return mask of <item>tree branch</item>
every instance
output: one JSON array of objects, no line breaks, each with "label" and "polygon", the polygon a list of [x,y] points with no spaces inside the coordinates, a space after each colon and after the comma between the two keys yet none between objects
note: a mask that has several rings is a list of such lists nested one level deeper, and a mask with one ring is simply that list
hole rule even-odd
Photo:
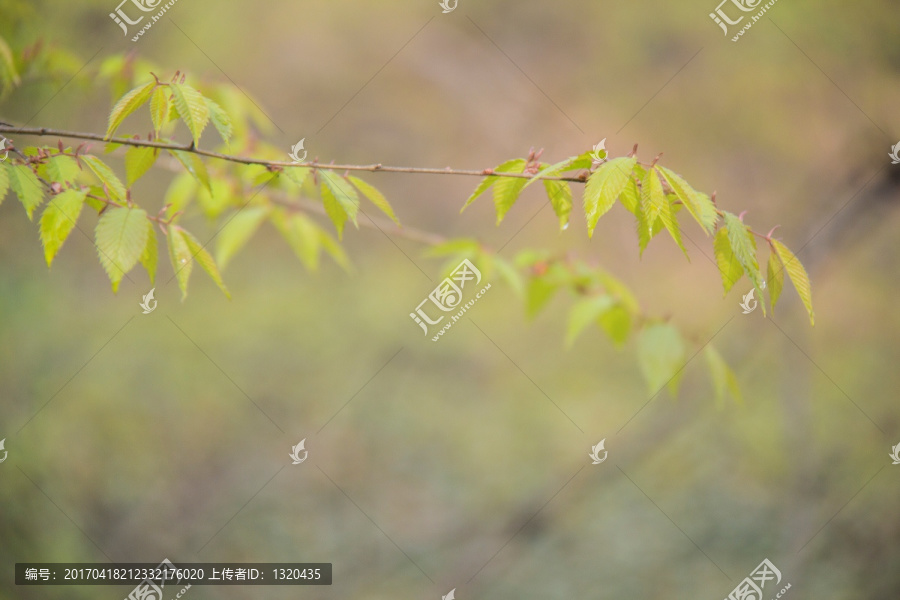
[{"label": "tree branch", "polygon": [[[490,169],[472,170],[407,167],[384,166],[380,164],[364,165],[320,164],[316,162],[308,162],[298,163],[282,161],[268,161],[261,159],[231,155],[195,148],[193,143],[186,145],[156,141],[117,137],[107,138],[100,134],[33,127],[18,127],[0,123],[0,133],[58,137],[142,147],[181,151],[241,164],[261,165],[274,169],[289,167],[303,167],[341,171],[360,171],[475,176],[489,176],[531,179],[535,176],[529,173],[495,173]],[[587,179],[586,175],[572,177],[542,177],[539,179],[584,183]]]}]

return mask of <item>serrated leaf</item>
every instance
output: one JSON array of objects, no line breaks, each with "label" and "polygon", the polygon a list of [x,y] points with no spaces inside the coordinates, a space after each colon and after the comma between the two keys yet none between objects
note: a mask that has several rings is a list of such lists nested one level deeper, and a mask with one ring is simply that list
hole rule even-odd
[{"label": "serrated leaf", "polygon": [[148,231],[146,244],[140,258],[141,263],[147,271],[151,284],[155,282],[155,278],[158,262],[158,241],[153,224],[148,218],[147,223],[147,229]]},{"label": "serrated leaf", "polygon": [[771,240],[772,247],[783,265],[809,314],[811,325],[814,325],[814,313],[812,303],[810,280],[806,271],[799,259],[782,243],[776,240]]},{"label": "serrated leaf", "polygon": [[233,125],[230,117],[224,109],[214,101],[208,98],[204,98],[209,111],[210,119],[225,143],[228,144],[233,133]]},{"label": "serrated leaf", "polygon": [[[211,255],[195,237],[187,231],[182,228],[175,226],[176,233],[182,236],[190,252],[192,261],[196,262],[203,270],[207,272],[223,293],[230,299],[231,297],[230,293],[225,285],[215,261]],[[170,236],[172,229],[170,228]]]},{"label": "serrated leaf", "polygon": [[10,185],[10,179],[9,168],[4,163],[0,162],[0,205],[3,201],[8,192]]},{"label": "serrated leaf", "polygon": [[544,180],[545,189],[554,211],[558,218],[561,230],[568,226],[570,213],[573,207],[573,197],[571,188],[567,182],[555,180]]},{"label": "serrated leaf", "polygon": [[132,146],[127,149],[125,155],[126,184],[130,187],[153,166],[157,158],[158,150],[154,148]]},{"label": "serrated leaf", "polygon": [[328,232],[317,226],[319,233],[319,240],[323,248],[332,258],[337,264],[347,271],[351,270],[350,262],[348,257],[342,246],[332,238]]},{"label": "serrated leaf", "polygon": [[679,375],[684,365],[685,351],[684,343],[680,334],[674,327],[668,324],[660,323],[646,326],[638,336],[637,349],[639,362],[650,392],[654,395],[667,384],[673,396],[677,394]]},{"label": "serrated leaf", "polygon": [[286,167],[282,172],[285,176],[298,186],[302,188],[312,170],[307,167]]},{"label": "serrated leaf", "polygon": [[[682,240],[679,226],[670,202],[665,193],[657,169],[653,167],[647,171],[642,182],[641,197],[641,206],[648,219],[654,222],[657,218],[670,234],[672,238],[687,257],[687,252]],[[651,229],[651,238],[653,233]]]},{"label": "serrated leaf", "polygon": [[263,221],[268,215],[270,211],[267,207],[248,207],[240,210],[223,226],[216,238],[216,260],[223,270],[229,262],[256,232]]},{"label": "serrated leaf", "polygon": [[81,155],[80,160],[87,165],[105,187],[111,199],[118,202],[125,201],[127,194],[125,186],[115,174],[110,167],[97,157],[92,155]]},{"label": "serrated leaf", "polygon": [[116,104],[109,115],[108,128],[105,138],[111,138],[126,117],[132,113],[149,100],[153,91],[157,84],[153,81],[133,89],[124,95]]},{"label": "serrated leaf", "polygon": [[83,207],[87,191],[70,189],[62,192],[52,197],[41,217],[40,224],[40,236],[44,247],[45,257],[48,267],[51,266],[52,261],[76,224]]},{"label": "serrated leaf", "polygon": [[320,171],[319,174],[322,180],[321,191],[324,206],[328,215],[334,223],[340,237],[342,237],[343,227],[347,220],[351,220],[357,228],[357,214],[359,202],[355,189],[343,178],[327,171]]},{"label": "serrated leaf", "polygon": [[[461,212],[483,193],[487,191],[499,178],[491,175],[482,180],[467,200],[460,212]],[[511,159],[494,168],[492,172],[507,172],[511,169],[516,168],[520,163],[524,166],[525,162],[524,159]]]},{"label": "serrated leaf", "polygon": [[726,392],[730,393],[737,402],[742,403],[743,399],[739,384],[736,376],[734,372],[724,359],[711,344],[707,344],[704,353],[706,359],[716,396],[717,405],[721,406],[725,400]]},{"label": "serrated leaf", "polygon": [[566,345],[570,347],[581,333],[592,323],[597,323],[602,314],[611,309],[615,305],[615,301],[610,295],[601,295],[583,299],[575,303],[569,313],[569,317],[566,336]]},{"label": "serrated leaf", "polygon": [[740,280],[744,272],[740,263],[734,255],[729,241],[727,228],[723,227],[718,230],[715,236],[713,245],[716,260],[722,279],[724,290],[723,297],[727,294],[737,281]]},{"label": "serrated leaf", "polygon": [[[756,243],[751,232],[743,223],[739,217],[729,212],[724,212],[724,222],[732,252],[753,284],[756,291],[757,298],[763,299],[762,288],[762,279],[756,255]],[[760,302],[764,315],[766,311],[765,302]]]},{"label": "serrated leaf", "polygon": [[211,192],[211,184],[208,172],[204,161],[196,154],[189,152],[177,150],[168,150],[185,168],[191,175],[209,191]]},{"label": "serrated leaf", "polygon": [[137,208],[114,207],[107,210],[100,219],[95,230],[95,242],[101,264],[111,280],[113,292],[117,291],[120,281],[134,266],[140,258],[147,244],[148,229],[146,225],[147,215],[144,210]]},{"label": "serrated leaf", "polygon": [[682,178],[677,174],[663,167],[658,167],[659,171],[678,198],[708,235],[714,232],[718,217],[715,206],[707,195],[697,192]]},{"label": "serrated leaf", "polygon": [[182,293],[182,301],[186,298],[188,283],[194,263],[192,255],[186,239],[181,233],[181,228],[177,226],[170,226],[168,229],[168,242],[167,242],[170,259],[177,282]]},{"label": "serrated leaf", "polygon": [[584,193],[584,207],[588,225],[589,236],[591,237],[598,221],[604,214],[610,210],[628,183],[632,171],[637,161],[635,157],[619,157],[604,163],[594,172],[589,176]]},{"label": "serrated leaf", "polygon": [[150,105],[151,117],[156,136],[159,137],[162,127],[168,122],[168,118],[171,107],[170,96],[167,90],[163,86],[155,88],[151,96]]},{"label": "serrated leaf", "polygon": [[[493,196],[495,207],[496,217],[496,224],[499,225],[507,213],[512,207],[518,198],[528,179],[523,178],[502,177],[498,177],[493,187]],[[494,172],[513,173],[522,173],[527,163],[526,159],[518,159],[510,166],[501,171]]]},{"label": "serrated leaf", "polygon": [[73,157],[62,155],[57,155],[50,158],[43,166],[45,176],[49,181],[63,183],[76,181],[80,172],[77,162]]},{"label": "serrated leaf", "polygon": [[32,220],[34,211],[43,203],[43,186],[35,174],[29,167],[22,165],[10,166],[8,170],[10,186],[17,196],[25,209],[29,219]]},{"label": "serrated leaf", "polygon": [[771,308],[773,311],[783,290],[784,282],[784,269],[780,261],[777,257],[775,252],[771,251],[769,257],[767,264],[767,290],[770,298]]},{"label": "serrated leaf", "polygon": [[627,182],[619,197],[621,203],[627,210],[637,217],[640,210],[640,201],[641,203],[640,193],[633,177],[629,177]]},{"label": "serrated leaf", "polygon": [[319,262],[320,242],[321,238],[319,229],[311,220],[299,213],[293,213],[289,217],[277,212],[273,219],[273,223],[291,247],[294,252],[308,270],[313,271],[317,270]]},{"label": "serrated leaf", "polygon": [[202,94],[187,84],[170,83],[169,87],[172,92],[172,101],[175,109],[192,134],[195,147],[199,145],[199,139],[210,118],[210,111]]},{"label": "serrated leaf", "polygon": [[399,226],[400,223],[389,203],[382,193],[373,186],[362,180],[353,176],[347,177],[363,195],[386,215]]}]

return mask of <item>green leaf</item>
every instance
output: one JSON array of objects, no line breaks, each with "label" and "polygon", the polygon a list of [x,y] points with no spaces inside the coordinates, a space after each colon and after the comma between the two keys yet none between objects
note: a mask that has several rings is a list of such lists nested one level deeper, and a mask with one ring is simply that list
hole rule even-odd
[{"label": "green leaf", "polygon": [[[756,243],[751,232],[743,223],[739,217],[729,212],[724,212],[724,221],[732,251],[753,284],[756,291],[757,298],[763,299],[762,288],[762,279],[756,255]],[[764,315],[766,311],[765,302],[760,302]]]},{"label": "green leaf", "polygon": [[199,146],[199,139],[210,118],[210,110],[206,103],[205,99],[197,90],[186,84],[171,83],[169,86],[172,92],[172,100],[176,111],[188,128],[192,135],[195,147]]},{"label": "green leaf", "polygon": [[167,91],[164,87],[157,87],[152,93],[150,104],[151,117],[156,136],[159,137],[161,129],[168,121],[169,112],[171,108],[170,97]]},{"label": "green leaf", "polygon": [[82,210],[87,192],[86,190],[74,190],[70,189],[62,192],[52,197],[41,217],[40,224],[40,237],[44,246],[45,258],[49,268],[53,259],[60,249],[70,233],[75,226]]},{"label": "green leaf", "polygon": [[571,211],[573,207],[573,198],[572,191],[567,182],[555,180],[544,180],[545,190],[547,194],[555,213],[559,219],[560,229],[562,230],[567,228]]},{"label": "green leaf", "polygon": [[86,164],[97,177],[105,188],[110,198],[114,201],[121,202],[125,201],[127,194],[126,188],[108,165],[95,156],[91,155],[82,155],[79,160]]},{"label": "green leaf", "polygon": [[729,240],[727,228],[723,227],[718,230],[715,236],[713,245],[716,260],[722,279],[724,290],[723,298],[734,285],[743,275],[743,269],[740,263],[734,255]]},{"label": "green leaf", "polygon": [[127,149],[125,153],[125,165],[127,186],[131,186],[152,167],[156,160],[158,152],[158,149],[147,147],[138,147],[132,146]]},{"label": "green leaf", "polygon": [[7,169],[12,167],[7,167],[4,163],[0,162],[0,205],[3,201],[8,192],[10,185],[10,175]]},{"label": "green leaf", "polygon": [[639,362],[650,392],[656,394],[664,385],[668,385],[673,396],[677,394],[679,375],[684,365],[685,347],[680,333],[672,325],[661,323],[646,326],[638,336],[637,351]]},{"label": "green leaf", "polygon": [[633,178],[629,177],[625,187],[620,194],[620,201],[627,210],[637,217],[639,216],[641,198],[635,182]]},{"label": "green leaf", "polygon": [[716,396],[717,405],[721,406],[724,401],[727,391],[739,403],[743,403],[743,398],[737,378],[734,372],[724,359],[719,353],[711,344],[707,344],[704,353],[709,370]]},{"label": "green leaf", "polygon": [[220,105],[208,98],[204,98],[209,112],[211,121],[225,143],[228,144],[233,133],[233,125],[230,117]]},{"label": "green leaf", "polygon": [[619,157],[604,163],[594,172],[589,176],[584,193],[584,207],[588,225],[589,236],[592,236],[593,232],[600,217],[610,210],[619,196],[625,188],[629,180],[637,159],[633,157]]},{"label": "green leaf", "polygon": [[182,301],[186,298],[188,283],[194,263],[192,254],[180,227],[171,225],[168,229],[168,250],[171,263],[182,294]]},{"label": "green leaf", "polygon": [[168,150],[185,168],[191,175],[209,191],[211,192],[211,184],[208,172],[205,164],[199,156],[193,153],[179,150]]},{"label": "green leaf", "polygon": [[812,303],[810,280],[806,271],[799,259],[782,243],[776,240],[771,240],[771,244],[774,251],[783,265],[809,314],[811,325],[814,325],[814,313]]},{"label": "green leaf", "polygon": [[286,167],[282,172],[284,175],[298,186],[302,188],[312,170],[306,167]]},{"label": "green leaf", "polygon": [[311,220],[299,213],[294,213],[288,216],[278,213],[272,221],[306,268],[311,271],[316,271],[319,263],[320,241],[320,230]]},{"label": "green leaf", "polygon": [[364,181],[354,176],[347,177],[365,197],[370,201],[386,215],[399,226],[400,223],[388,201],[381,192],[371,185]]},{"label": "green leaf", "polygon": [[707,195],[697,192],[682,178],[677,174],[663,167],[658,167],[659,171],[678,198],[708,235],[714,232],[718,217],[715,206]]},{"label": "green leaf", "polygon": [[[460,212],[464,210],[476,199],[494,184],[499,178],[495,176],[488,176],[482,180],[467,200]],[[525,159],[511,159],[494,168],[492,172],[510,172],[510,169],[515,169],[522,165],[518,172],[522,172],[525,163]]]},{"label": "green leaf", "polygon": [[75,182],[80,174],[80,170],[76,160],[72,157],[63,155],[57,155],[50,158],[42,167],[45,178],[52,182],[57,182],[61,183],[70,182]]},{"label": "green leaf", "polygon": [[332,238],[329,233],[317,226],[319,233],[319,240],[322,246],[337,264],[347,271],[351,270],[350,262],[348,257],[341,245]]},{"label": "green leaf", "polygon": [[120,281],[134,266],[140,258],[147,244],[148,230],[146,225],[147,215],[144,210],[136,208],[114,207],[107,210],[100,219],[95,230],[95,240],[100,261],[111,281],[113,292],[117,291]]},{"label": "green leaf", "polygon": [[327,171],[319,171],[322,181],[321,190],[323,202],[327,213],[334,223],[340,238],[342,235],[344,224],[347,220],[351,220],[358,229],[357,215],[359,200],[356,191],[344,178]]},{"label": "green leaf", "polygon": [[148,231],[147,238],[147,242],[140,258],[141,263],[147,271],[151,284],[154,284],[158,261],[158,242],[153,223],[148,219],[146,222]]},{"label": "green leaf", "polygon": [[560,175],[561,171],[573,162],[577,157],[573,156],[552,165],[542,165],[542,168],[531,178],[527,182],[525,186],[526,188],[536,181],[542,180],[546,177],[555,177]]},{"label": "green leaf", "polygon": [[599,317],[599,324],[604,330],[617,348],[622,348],[627,341],[631,331],[632,325],[632,317],[629,311],[621,305],[615,305]]},{"label": "green leaf", "polygon": [[612,308],[615,304],[615,300],[610,295],[601,295],[583,299],[576,303],[570,310],[566,336],[566,344],[570,347],[581,333],[592,323],[597,323],[602,314]]},{"label": "green leaf", "polygon": [[[230,299],[231,296],[221,277],[220,273],[215,261],[211,255],[195,237],[187,231],[177,226],[170,228],[170,236],[172,229],[176,229],[176,235],[182,236],[191,255],[192,260],[196,262],[203,270],[207,272],[223,293]],[[186,286],[182,291],[186,294]]]},{"label": "green leaf", "polygon": [[[506,214],[512,207],[518,198],[528,179],[523,178],[502,177],[498,177],[493,187],[493,196],[497,218],[496,221],[497,226],[501,223]],[[526,159],[517,159],[501,171],[499,168],[494,172],[513,173],[522,173],[527,163]]]},{"label": "green leaf", "polygon": [[216,260],[223,269],[256,232],[263,221],[268,215],[270,211],[267,207],[248,207],[237,211],[226,223],[222,228],[216,238]]},{"label": "green leaf", "polygon": [[181,173],[175,177],[167,190],[163,200],[163,205],[171,205],[167,213],[170,216],[177,212],[185,210],[195,198],[200,188],[199,187],[196,179],[189,173]]},{"label": "green leaf", "polygon": [[545,277],[541,276],[534,276],[529,281],[526,287],[526,298],[525,305],[527,318],[534,318],[549,302],[559,288],[559,284],[549,280]]},{"label": "green leaf", "polygon": [[116,104],[109,115],[108,128],[106,135],[107,139],[112,137],[125,118],[149,100],[153,91],[157,84],[153,81],[133,89],[124,95]]},{"label": "green leaf", "polygon": [[8,168],[10,186],[15,193],[26,210],[29,219],[32,219],[34,210],[38,208],[43,201],[43,186],[35,174],[29,167],[22,165],[15,165]]},{"label": "green leaf", "polygon": [[[641,196],[641,206],[648,219],[653,222],[658,218],[676,243],[682,250],[687,257],[688,255],[686,249],[682,242],[679,225],[673,211],[670,201],[666,196],[657,169],[653,167],[647,171],[642,183]],[[651,238],[653,233],[651,229]]]},{"label": "green leaf", "polygon": [[783,290],[784,282],[784,269],[774,250],[770,253],[767,265],[767,288],[770,299],[771,307],[773,311],[780,296]]}]

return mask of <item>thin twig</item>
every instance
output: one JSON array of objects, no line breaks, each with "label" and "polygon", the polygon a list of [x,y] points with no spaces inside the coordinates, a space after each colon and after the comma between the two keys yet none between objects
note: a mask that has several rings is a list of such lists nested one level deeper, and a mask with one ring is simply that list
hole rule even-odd
[{"label": "thin twig", "polygon": [[[477,176],[482,177],[488,175],[503,177],[532,179],[533,175],[529,173],[495,173],[489,169],[473,170],[408,167],[387,166],[380,164],[363,165],[321,164],[314,162],[297,163],[282,161],[268,161],[261,159],[231,155],[195,148],[193,143],[185,145],[166,142],[117,137],[107,138],[100,134],[68,131],[48,128],[22,127],[0,124],[0,133],[8,133],[19,135],[49,136],[94,141],[140,147],[147,147],[188,152],[199,155],[242,164],[255,164],[273,168],[305,167],[317,169],[352,171],[383,172],[452,175]],[[542,180],[552,180],[582,183],[586,182],[586,177],[572,176],[566,177],[541,177]]]}]

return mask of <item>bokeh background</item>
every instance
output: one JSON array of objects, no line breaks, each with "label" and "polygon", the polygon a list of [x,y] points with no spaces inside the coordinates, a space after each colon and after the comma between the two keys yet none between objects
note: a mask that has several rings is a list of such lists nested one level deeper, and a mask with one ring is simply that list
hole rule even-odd
[{"label": "bokeh background", "polygon": [[[471,236],[509,256],[525,248],[566,249],[600,263],[632,285],[648,313],[669,315],[699,346],[711,338],[738,374],[745,401],[717,406],[701,359],[688,362],[679,398],[647,391],[631,349],[619,352],[596,330],[565,349],[565,297],[531,322],[513,291],[499,282],[438,344],[424,338],[407,314],[432,290],[442,267],[416,242],[364,228],[344,236],[354,272],[329,264],[310,275],[271,228],[263,230],[224,272],[233,300],[198,273],[184,303],[165,264],[156,287],[158,310],[145,317],[136,306],[151,285],[137,269],[114,296],[90,240],[74,233],[48,271],[34,225],[11,195],[0,207],[0,432],[10,456],[0,467],[0,599],[124,598],[130,587],[15,587],[15,561],[119,562],[316,561],[335,564],[332,587],[194,587],[184,596],[196,600],[219,598],[438,598],[455,587],[457,598],[723,598],[766,557],[781,570],[788,598],[888,599],[900,596],[900,470],[887,455],[900,440],[898,348],[900,169],[886,155],[900,139],[900,22],[897,2],[781,0],[735,44],[708,17],[716,2],[461,1],[454,12],[442,15],[436,0],[227,2],[181,0],[135,44],[109,20],[114,1],[33,2],[30,31],[4,29],[19,3],[0,0],[1,34],[45,39],[92,63],[126,50],[208,81],[231,83],[256,99],[273,123],[266,140],[286,150],[301,138],[321,161],[482,169],[541,146],[550,162],[584,151],[603,138],[614,156],[638,144],[641,159],[664,153],[663,162],[760,230],[780,223],[779,237],[803,259],[812,277],[817,323],[812,328],[790,288],[773,316],[740,313],[746,279],[723,299],[710,241],[688,226],[690,263],[668,239],[657,238],[640,260],[630,215],[616,208],[588,242],[582,216],[561,234],[543,195],[530,188],[498,228],[489,197],[458,214],[475,178],[377,173],[366,178],[386,192],[405,225],[447,236]],[[0,104],[0,121],[103,132],[111,102],[108,86],[76,81],[28,81]],[[172,174],[162,170],[137,184],[143,203],[157,208]],[[586,453],[604,437],[610,459],[594,467]],[[287,453],[305,437],[309,460],[293,467]],[[207,240],[217,228],[197,215],[191,229]]]}]

